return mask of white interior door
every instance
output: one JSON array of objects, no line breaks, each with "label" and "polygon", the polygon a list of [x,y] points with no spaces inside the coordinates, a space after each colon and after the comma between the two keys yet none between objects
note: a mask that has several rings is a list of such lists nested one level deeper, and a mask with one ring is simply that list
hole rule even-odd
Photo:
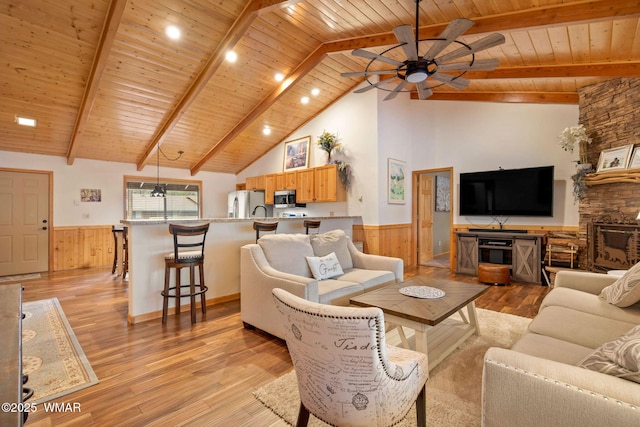
[{"label": "white interior door", "polygon": [[47,271],[49,254],[49,174],[11,171],[0,171],[0,276],[22,274]]}]

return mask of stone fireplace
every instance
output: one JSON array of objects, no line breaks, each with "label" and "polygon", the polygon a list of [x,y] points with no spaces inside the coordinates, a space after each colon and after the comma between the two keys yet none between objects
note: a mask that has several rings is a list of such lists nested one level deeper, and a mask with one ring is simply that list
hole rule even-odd
[{"label": "stone fireplace", "polygon": [[[579,267],[595,271],[604,271],[614,269],[627,269],[640,260],[639,252],[640,222],[635,220],[640,210],[640,186],[638,181],[628,180],[597,185],[588,184],[587,190],[579,204],[579,223],[578,238],[586,244],[587,251],[579,256]],[[619,78],[605,81],[581,88],[579,92],[579,123],[584,124],[594,141],[586,147],[587,160],[596,167],[602,150],[640,143],[640,78]]]},{"label": "stone fireplace", "polygon": [[589,225],[588,232],[588,243],[589,241],[587,264],[589,270],[594,271],[623,270],[628,269],[640,260],[640,225],[636,224],[626,224],[599,222],[594,222]]}]

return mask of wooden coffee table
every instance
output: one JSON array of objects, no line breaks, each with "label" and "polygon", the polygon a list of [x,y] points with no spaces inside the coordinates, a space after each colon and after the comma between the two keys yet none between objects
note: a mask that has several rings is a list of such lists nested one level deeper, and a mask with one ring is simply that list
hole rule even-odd
[{"label": "wooden coffee table", "polygon": [[[488,290],[491,286],[438,279],[421,276],[417,276],[400,283],[396,283],[350,298],[351,305],[382,308],[385,316],[385,321],[395,326],[404,326],[415,330],[415,350],[428,354],[430,370],[434,368],[470,336],[480,333],[475,306],[475,300]],[[444,297],[437,299],[425,299],[406,296],[400,293],[399,289],[408,286],[427,286],[440,289],[446,293]],[[402,329],[398,327],[404,346],[408,345]],[[462,321],[448,318],[457,312],[461,315]],[[468,318],[462,310],[466,307]]]}]

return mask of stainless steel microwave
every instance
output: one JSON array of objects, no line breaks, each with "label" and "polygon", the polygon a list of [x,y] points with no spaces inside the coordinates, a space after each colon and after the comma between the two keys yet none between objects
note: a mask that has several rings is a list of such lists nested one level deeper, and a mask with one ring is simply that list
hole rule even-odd
[{"label": "stainless steel microwave", "polygon": [[296,194],[295,190],[280,190],[274,192],[274,208],[291,208],[296,207]]}]

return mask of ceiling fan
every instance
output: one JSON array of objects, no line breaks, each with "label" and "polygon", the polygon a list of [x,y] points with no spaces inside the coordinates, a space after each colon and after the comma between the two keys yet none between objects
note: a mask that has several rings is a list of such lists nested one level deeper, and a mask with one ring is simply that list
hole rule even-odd
[{"label": "ceiling fan", "polygon": [[[354,93],[362,93],[374,88],[390,92],[383,100],[394,99],[398,93],[412,91],[406,88],[408,84],[415,84],[420,99],[426,99],[432,95],[432,88],[445,84],[458,89],[464,89],[469,85],[470,81],[461,77],[469,70],[494,70],[498,65],[498,59],[475,60],[475,53],[504,43],[506,38],[501,34],[495,33],[468,44],[456,39],[473,25],[473,21],[462,18],[453,20],[438,38],[419,39],[419,3],[423,0],[414,0],[416,5],[415,39],[413,28],[409,25],[400,25],[393,30],[399,44],[388,49],[379,54],[362,49],[354,49],[352,55],[371,60],[362,72],[349,72],[340,74],[344,77],[365,76],[369,85],[354,91]],[[385,55],[398,48],[402,48],[407,59],[402,62]],[[394,75],[372,83],[368,78],[375,75],[390,75]],[[377,70],[379,63],[394,65],[395,69]],[[420,44],[431,43],[425,53],[421,55]],[[455,49],[441,55],[451,44]],[[392,83],[397,83],[395,87],[387,87]],[[436,81],[436,85],[430,85],[430,81]],[[455,61],[464,57],[464,61]]]}]

